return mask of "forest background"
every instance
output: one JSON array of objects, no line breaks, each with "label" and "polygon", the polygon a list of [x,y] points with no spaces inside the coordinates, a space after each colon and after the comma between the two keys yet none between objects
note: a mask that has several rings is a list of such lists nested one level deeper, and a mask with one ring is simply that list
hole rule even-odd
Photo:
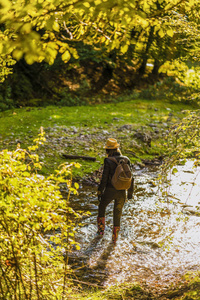
[{"label": "forest background", "polygon": [[[52,0],[0,0],[0,110],[4,111],[33,106],[38,107],[51,105],[62,106],[75,106],[119,102],[138,99],[159,100],[180,103],[192,109],[199,107],[200,68],[199,63],[199,12],[200,4],[198,0],[137,0],[133,1],[119,0],[72,1]],[[36,146],[30,147],[28,151],[18,148],[16,152],[2,152],[2,166],[0,180],[2,193],[1,204],[1,228],[4,238],[1,242],[1,257],[2,261],[1,274],[4,279],[0,284],[1,292],[8,299],[21,299],[39,299],[44,296],[50,299],[69,299],[71,283],[69,276],[68,260],[59,256],[63,244],[68,242],[66,252],[75,244],[74,233],[75,225],[69,218],[73,213],[68,204],[64,205],[58,188],[64,181],[65,176],[70,178],[67,182],[68,192],[76,193],[77,185],[72,186],[70,166],[62,166],[56,175],[46,178],[37,176],[37,170],[41,168],[37,155],[32,154],[45,137],[42,130],[39,138],[35,140]],[[171,132],[171,147],[178,147],[175,152],[168,149],[171,154],[169,165],[173,166],[189,144],[192,154],[198,157],[199,137],[199,110],[196,110]],[[52,247],[46,252],[46,243],[40,229],[42,224],[45,232],[61,228],[61,233],[52,238],[52,242],[61,245],[56,250]],[[32,190],[25,201],[23,197],[23,187]],[[41,200],[37,198],[38,188],[41,192]],[[48,278],[50,268],[56,271]],[[41,214],[37,207],[43,208],[45,214]],[[16,214],[16,204],[22,209]],[[29,220],[30,214],[34,210],[33,219]],[[55,265],[54,257],[58,258],[59,263]],[[49,202],[49,190],[53,200]],[[41,250],[45,253],[41,261]],[[19,218],[20,212],[25,215]]]},{"label": "forest background", "polygon": [[[1,57],[0,64],[1,68],[0,105],[1,110],[23,106],[35,106],[51,104],[64,105],[76,105],[111,101],[110,97],[123,94],[132,93],[132,98],[142,97],[177,100],[194,102],[198,101],[199,71],[199,4],[196,0],[186,1],[155,0],[131,1],[97,1],[30,1],[1,1]],[[120,96],[119,101],[124,98]]]}]

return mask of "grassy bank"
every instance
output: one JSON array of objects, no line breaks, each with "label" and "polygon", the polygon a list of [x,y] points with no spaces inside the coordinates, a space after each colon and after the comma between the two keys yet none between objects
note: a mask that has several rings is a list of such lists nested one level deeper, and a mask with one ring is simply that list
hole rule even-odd
[{"label": "grassy bank", "polygon": [[82,300],[96,300],[100,299],[105,300],[167,300],[171,299],[176,300],[200,300],[200,272],[191,272],[184,276],[181,282],[174,282],[173,286],[163,288],[157,285],[151,287],[143,287],[136,283],[128,283],[112,286],[105,289],[99,290],[101,289],[80,292],[80,294],[74,294],[71,299]]},{"label": "grassy bank", "polygon": [[37,137],[42,125],[46,134],[46,142],[41,147],[39,153],[44,166],[42,171],[45,175],[53,171],[56,167],[67,160],[61,154],[80,155],[96,157],[96,162],[87,161],[80,159],[75,160],[81,163],[82,167],[76,170],[75,176],[83,176],[97,170],[102,162],[105,154],[103,147],[105,142],[108,137],[115,137],[120,143],[123,154],[127,154],[130,158],[132,162],[142,163],[144,159],[149,160],[162,156],[165,152],[163,142],[171,125],[181,120],[185,114],[185,110],[193,109],[190,105],[179,103],[171,103],[166,101],[140,100],[131,100],[130,96],[130,101],[90,106],[64,107],[51,106],[44,108],[24,108],[7,111],[0,113],[0,149],[15,149],[18,143],[25,148],[32,143],[33,139]]}]

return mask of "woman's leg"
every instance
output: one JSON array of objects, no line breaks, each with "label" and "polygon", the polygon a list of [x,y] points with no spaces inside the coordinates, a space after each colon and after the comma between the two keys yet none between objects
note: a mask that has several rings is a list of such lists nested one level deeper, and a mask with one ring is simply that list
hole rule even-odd
[{"label": "woman's leg", "polygon": [[114,207],[113,218],[113,222],[114,226],[116,226],[120,227],[120,223],[123,207],[125,202],[125,198],[119,198],[115,200]]},{"label": "woman's leg", "polygon": [[105,214],[106,208],[111,201],[113,200],[115,195],[114,194],[113,189],[106,189],[102,196],[99,206],[98,213],[98,217],[105,217]]},{"label": "woman's leg", "polygon": [[122,212],[123,207],[125,202],[125,197],[121,197],[123,198],[117,198],[115,201],[113,215],[113,225],[114,223],[113,229],[112,240],[116,245],[116,241],[118,237],[118,233],[120,230],[120,223]]},{"label": "woman's leg", "polygon": [[113,193],[110,189],[106,189],[103,195],[102,196],[99,206],[98,213],[97,221],[98,227],[97,235],[98,233],[101,236],[103,236],[105,228],[105,213],[107,205],[113,200]]}]

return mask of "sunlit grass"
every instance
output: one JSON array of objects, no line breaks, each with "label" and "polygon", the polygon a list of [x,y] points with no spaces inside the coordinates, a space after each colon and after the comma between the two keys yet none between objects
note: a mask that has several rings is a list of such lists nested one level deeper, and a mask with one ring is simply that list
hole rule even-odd
[{"label": "sunlit grass", "polygon": [[91,287],[88,292],[84,292],[84,290],[80,295],[76,294],[74,295],[74,299],[81,300],[96,300],[100,299],[105,300],[110,300],[125,299],[123,300],[136,299],[141,300],[148,299],[149,293],[146,291],[136,283],[134,284],[123,283],[125,284],[116,285],[109,287],[105,289],[97,289],[93,288],[93,291]]},{"label": "sunlit grass", "polygon": [[[40,131],[41,125],[49,137],[48,142],[45,146],[41,147],[40,153],[43,157],[42,159],[44,166],[42,172],[47,173],[52,170],[64,161],[60,151],[63,151],[72,154],[92,156],[96,156],[98,163],[79,160],[83,167],[74,175],[82,175],[90,173],[98,168],[102,162],[105,154],[103,148],[106,138],[110,136],[119,139],[123,153],[126,154],[127,149],[133,151],[140,159],[134,156],[130,157],[133,162],[141,161],[142,158],[150,159],[163,153],[163,142],[162,137],[156,140],[152,141],[152,146],[149,150],[144,147],[140,147],[140,149],[133,149],[132,143],[133,139],[133,135],[136,130],[151,131],[149,124],[156,122],[156,126],[161,127],[164,122],[168,122],[169,127],[172,123],[181,119],[185,115],[182,111],[192,109],[189,105],[178,103],[170,103],[166,101],[139,100],[141,99],[133,100],[130,97],[130,101],[89,106],[65,107],[52,106],[40,108],[21,108],[3,112],[0,113],[0,148],[14,149],[19,142],[22,147],[27,147]],[[119,130],[122,125],[132,125],[132,130]],[[86,144],[79,135],[87,135],[91,135]],[[48,128],[54,128],[53,133],[48,133]],[[70,144],[67,138],[70,136]],[[59,138],[65,139],[60,142]],[[75,128],[75,132],[73,134],[73,128]],[[169,114],[171,114],[169,123]],[[50,140],[53,139],[52,145]],[[68,132],[69,128],[72,131]]]}]

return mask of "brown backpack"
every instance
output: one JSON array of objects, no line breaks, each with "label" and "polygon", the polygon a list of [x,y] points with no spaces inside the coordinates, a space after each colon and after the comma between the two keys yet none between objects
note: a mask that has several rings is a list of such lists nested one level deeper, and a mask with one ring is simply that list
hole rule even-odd
[{"label": "brown backpack", "polygon": [[132,175],[130,167],[128,163],[128,159],[127,158],[123,158],[118,162],[116,158],[112,157],[108,157],[108,159],[109,159],[117,164],[117,166],[115,170],[115,172],[111,180],[112,185],[113,185],[116,190],[127,190],[130,188],[132,180]]}]

